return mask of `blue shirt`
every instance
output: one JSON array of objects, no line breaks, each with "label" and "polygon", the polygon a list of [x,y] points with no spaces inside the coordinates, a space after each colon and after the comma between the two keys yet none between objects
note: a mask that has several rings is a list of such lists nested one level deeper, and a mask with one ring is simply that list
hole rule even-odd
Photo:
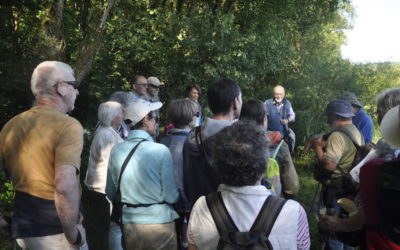
[{"label": "blue shirt", "polygon": [[[122,176],[121,185],[121,199],[123,203],[138,204],[154,204],[148,207],[142,207],[134,208],[125,206],[123,209],[123,214],[122,218],[123,224],[154,224],[169,223],[178,218],[178,214],[174,210],[171,205],[177,201],[178,197],[178,190],[174,179],[172,159],[169,149],[165,146],[161,144],[153,142],[152,137],[146,132],[142,130],[131,130],[126,141],[113,147],[110,156],[108,170],[106,192],[108,197],[113,200],[115,196],[121,167],[128,154],[137,143],[143,139],[148,140],[141,143],[130,160]],[[170,203],[168,204],[156,204],[161,202]]]},{"label": "blue shirt", "polygon": [[360,108],[358,112],[355,115],[352,120],[353,124],[356,126],[363,136],[366,144],[370,143],[372,141],[373,127],[373,123],[371,118],[364,110]]}]

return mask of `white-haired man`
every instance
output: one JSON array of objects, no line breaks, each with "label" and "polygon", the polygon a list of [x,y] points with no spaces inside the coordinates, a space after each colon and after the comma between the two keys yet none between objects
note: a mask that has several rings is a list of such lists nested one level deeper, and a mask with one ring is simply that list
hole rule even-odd
[{"label": "white-haired man", "polygon": [[33,72],[31,80],[31,88],[36,100],[36,105],[29,110],[18,115],[5,124],[0,134],[0,169],[4,168],[9,171],[16,192],[14,203],[12,231],[12,236],[28,249],[66,249],[75,248],[85,243],[85,230],[79,222],[79,184],[77,176],[80,166],[80,157],[83,145],[83,131],[81,123],[65,114],[74,109],[75,99],[79,93],[77,89],[79,85],[70,66],[64,63],[55,61],[47,61],[39,64]]}]

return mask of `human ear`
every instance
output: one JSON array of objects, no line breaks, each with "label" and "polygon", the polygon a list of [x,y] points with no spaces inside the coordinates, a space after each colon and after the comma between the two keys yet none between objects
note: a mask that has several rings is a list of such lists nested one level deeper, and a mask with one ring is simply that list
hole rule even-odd
[{"label": "human ear", "polygon": [[69,86],[68,86],[65,84],[57,84],[56,90],[57,92],[60,96],[64,96],[70,93],[70,90]]}]

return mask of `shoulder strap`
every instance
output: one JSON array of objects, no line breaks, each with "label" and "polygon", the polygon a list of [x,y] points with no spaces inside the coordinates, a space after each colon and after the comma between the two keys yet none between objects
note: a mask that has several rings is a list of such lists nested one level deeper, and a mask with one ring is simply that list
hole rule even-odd
[{"label": "shoulder strap", "polygon": [[264,203],[251,229],[251,231],[262,231],[266,233],[266,237],[268,237],[277,218],[279,214],[287,200],[271,195],[269,195],[269,196]]},{"label": "shoulder strap", "polygon": [[210,162],[207,156],[206,151],[203,140],[201,133],[201,127],[202,127],[201,125],[194,128],[195,132],[195,138],[196,144],[201,153],[208,164],[210,165],[209,162]]},{"label": "shoulder strap", "polygon": [[215,192],[217,193],[212,193],[206,196],[206,202],[216,226],[220,236],[221,236],[223,232],[227,232],[238,231],[237,227],[230,216],[224,204],[222,199],[221,192]]},{"label": "shoulder strap", "polygon": [[276,149],[272,158],[275,159],[278,152],[279,152],[280,148],[283,143],[283,140],[281,140],[281,141],[278,145]]},{"label": "shoulder strap", "polygon": [[[351,140],[353,144],[356,148],[357,152],[359,150],[361,146],[356,143],[354,137],[345,129],[343,129],[339,127],[340,128],[335,129],[331,132],[339,132],[347,136]],[[346,175],[346,174],[342,168],[338,166],[337,167],[338,171],[339,170],[342,175]],[[356,154],[357,156],[357,153]]]},{"label": "shoulder strap", "polygon": [[119,177],[118,182],[117,190],[116,195],[117,202],[121,202],[121,196],[120,185],[123,173],[129,161],[133,155],[140,144],[144,141],[146,141],[146,139],[144,139],[142,140],[136,144],[134,148],[130,151],[125,160],[121,168]]},{"label": "shoulder strap", "polygon": [[335,131],[340,132],[344,134],[349,138],[350,138],[350,139],[356,148],[358,150],[360,147],[361,146],[357,144],[354,137],[346,130],[344,129],[338,128],[333,131],[333,132]]}]

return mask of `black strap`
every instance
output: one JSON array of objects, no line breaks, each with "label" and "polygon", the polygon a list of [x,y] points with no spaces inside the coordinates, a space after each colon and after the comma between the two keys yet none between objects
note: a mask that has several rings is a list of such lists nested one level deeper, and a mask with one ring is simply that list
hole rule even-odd
[{"label": "black strap", "polygon": [[164,202],[159,202],[159,203],[143,204],[138,204],[122,203],[128,207],[134,208],[143,207],[149,207],[153,205],[160,204],[166,204],[171,205],[171,204]]},{"label": "black strap", "polygon": [[201,132],[201,127],[202,127],[201,125],[194,128],[195,130],[195,138],[196,144],[200,151],[207,163],[207,164],[212,165],[208,163],[210,162],[207,156],[205,148],[203,142]]},{"label": "black strap", "polygon": [[346,130],[339,127],[339,128],[333,130],[332,132],[336,132],[334,131],[340,132],[346,135],[353,143],[357,150],[362,146],[360,144],[359,146],[356,142],[355,138]]},{"label": "black strap", "polygon": [[138,147],[142,142],[146,141],[146,139],[142,139],[141,141],[136,144],[134,148],[130,151],[125,160],[121,168],[119,177],[118,182],[118,184],[116,194],[116,202],[122,203],[121,202],[121,196],[120,185],[123,173],[129,161],[135,152]]},{"label": "black strap", "polygon": [[[356,151],[358,151],[359,150],[361,146],[357,144],[354,137],[346,130],[339,127],[339,128],[334,129],[332,132],[338,132],[342,133],[348,137],[352,142],[355,147],[356,147]],[[340,167],[338,165],[337,168],[340,172],[342,175],[346,175],[345,171]],[[356,158],[356,155],[355,156]]]},{"label": "black strap", "polygon": [[[250,230],[251,231],[261,231],[265,232],[266,237],[268,237],[277,218],[282,208],[287,200],[277,197],[270,195],[265,201],[257,217]],[[216,192],[218,193],[213,193],[206,196],[206,202],[215,223],[220,236],[222,235],[222,232],[226,232],[239,231],[228,212],[223,202],[221,192]]]},{"label": "black strap", "polygon": [[221,192],[215,192],[217,193],[212,193],[206,196],[206,202],[216,226],[220,236],[221,236],[223,232],[227,232],[238,231],[238,229],[228,212],[224,204],[222,199]]},{"label": "black strap", "polygon": [[271,195],[269,195],[269,196],[264,203],[256,219],[251,228],[251,231],[261,231],[265,232],[266,236],[267,237],[268,237],[276,220],[282,209],[287,200]]}]

